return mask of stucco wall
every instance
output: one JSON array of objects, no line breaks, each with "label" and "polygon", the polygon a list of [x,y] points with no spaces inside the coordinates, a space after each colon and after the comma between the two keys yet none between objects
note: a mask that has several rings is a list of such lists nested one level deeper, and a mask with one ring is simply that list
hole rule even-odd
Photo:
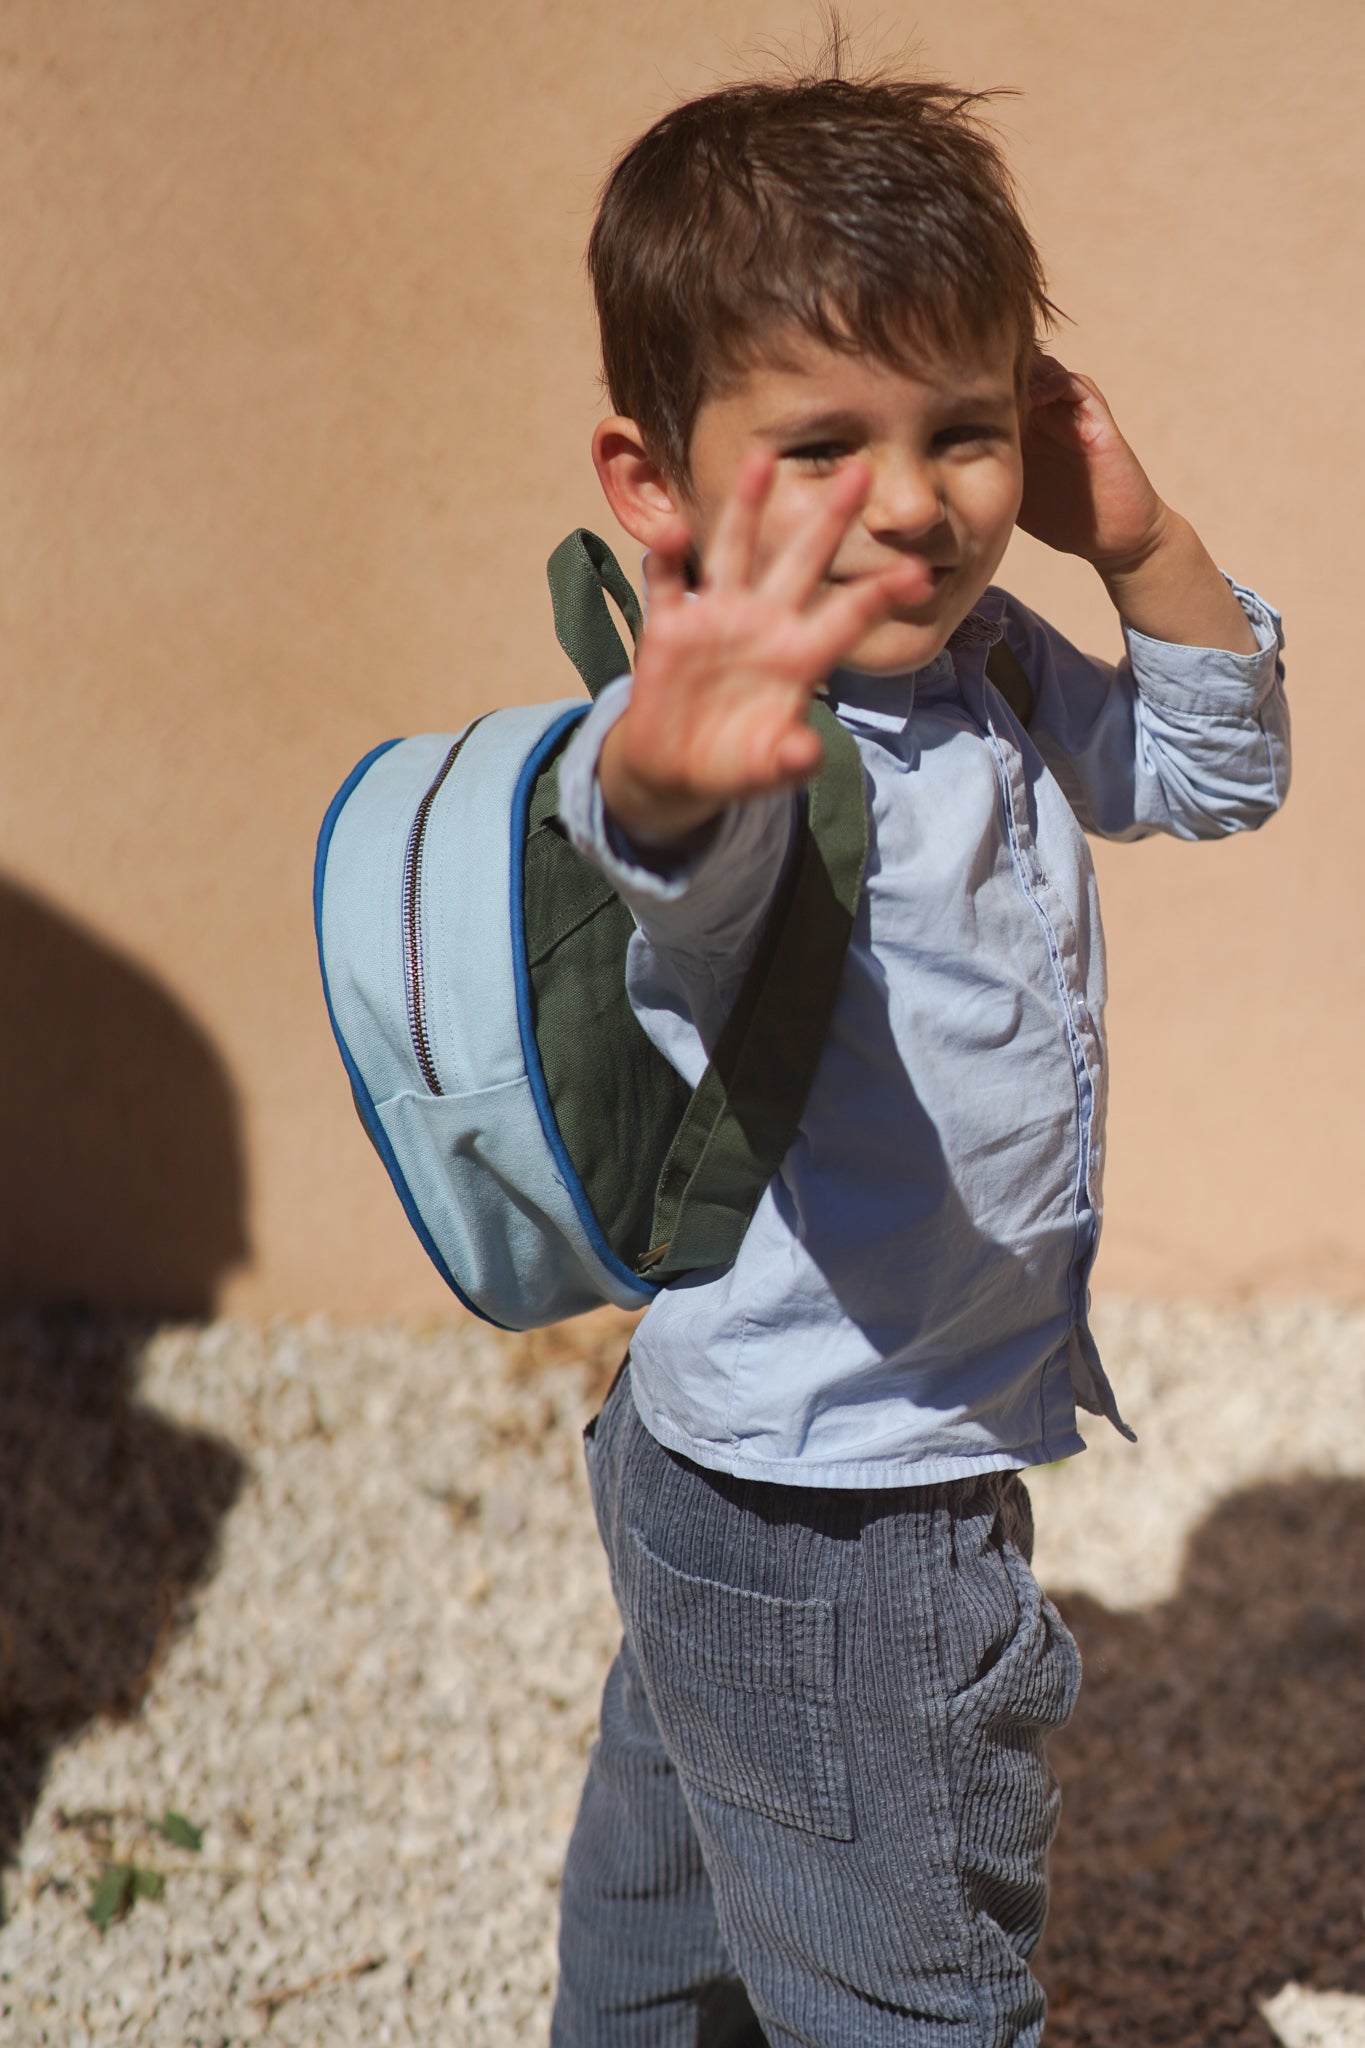
[{"label": "stucco wall", "polygon": [[[163,1306],[422,1314],[448,1306],[356,1127],[319,998],[308,907],[312,837],[332,789],[375,740],[571,687],[543,601],[543,558],[569,525],[607,521],[586,454],[599,394],[580,252],[605,159],[655,114],[813,22],[790,0],[572,8],[519,0],[491,9],[434,0],[12,0],[0,21],[4,205],[0,584],[5,670],[0,806],[3,1283],[10,1293],[78,1292]],[[1022,92],[1000,111],[1058,300],[1073,318],[1060,352],[1098,377],[1162,489],[1287,616],[1299,759],[1292,805],[1266,834],[1221,846],[1099,849],[1112,967],[1113,1124],[1103,1285],[1182,1293],[1365,1286],[1359,763],[1365,742],[1354,595],[1365,476],[1360,319],[1365,14],[1348,0],[925,1],[915,17],[882,17],[882,47],[917,46],[927,70]],[[1017,542],[1005,578],[1096,650],[1116,649],[1116,627],[1090,571]]]}]

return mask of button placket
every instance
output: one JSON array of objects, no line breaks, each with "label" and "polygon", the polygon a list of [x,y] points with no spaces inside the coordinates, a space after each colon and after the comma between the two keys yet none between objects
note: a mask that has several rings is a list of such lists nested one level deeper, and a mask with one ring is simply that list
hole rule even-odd
[{"label": "button placket", "polygon": [[1060,894],[1043,868],[1030,822],[1022,754],[1008,731],[1002,731],[990,713],[983,682],[978,681],[971,694],[971,705],[995,758],[1009,834],[1012,860],[1021,885],[1039,917],[1046,934],[1076,1086],[1079,1148],[1075,1193],[1076,1249],[1072,1267],[1073,1308],[1078,1326],[1086,1327],[1087,1277],[1098,1233],[1100,1147],[1095,1133],[1103,1118],[1104,1080],[1102,1045],[1077,981],[1080,954],[1076,927]]}]

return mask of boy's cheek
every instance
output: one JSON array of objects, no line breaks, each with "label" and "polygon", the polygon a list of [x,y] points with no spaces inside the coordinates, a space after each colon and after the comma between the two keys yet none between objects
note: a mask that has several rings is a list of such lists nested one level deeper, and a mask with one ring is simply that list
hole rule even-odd
[{"label": "boy's cheek", "polygon": [[1005,554],[1015,529],[1022,500],[1022,467],[998,495],[988,518],[983,518],[978,525],[976,557],[979,566],[980,586],[976,596],[990,583]]},{"label": "boy's cheek", "polygon": [[774,560],[795,538],[816,508],[807,494],[779,474],[760,523],[754,563],[760,573],[771,565]]},{"label": "boy's cheek", "polygon": [[[779,479],[762,514],[754,552],[754,573],[761,576],[799,529],[805,508],[801,502],[793,502],[793,493],[783,490]],[[700,568],[706,564],[725,503],[708,494],[683,503],[681,509],[690,526],[693,537],[693,558]]]}]

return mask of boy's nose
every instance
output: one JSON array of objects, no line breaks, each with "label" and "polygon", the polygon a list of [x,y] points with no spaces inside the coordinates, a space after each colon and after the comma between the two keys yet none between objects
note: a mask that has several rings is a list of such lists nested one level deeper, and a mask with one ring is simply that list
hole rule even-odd
[{"label": "boy's nose", "polygon": [[872,483],[863,510],[863,522],[871,533],[888,540],[921,538],[943,522],[945,507],[937,476],[931,464],[883,462],[875,465]]}]

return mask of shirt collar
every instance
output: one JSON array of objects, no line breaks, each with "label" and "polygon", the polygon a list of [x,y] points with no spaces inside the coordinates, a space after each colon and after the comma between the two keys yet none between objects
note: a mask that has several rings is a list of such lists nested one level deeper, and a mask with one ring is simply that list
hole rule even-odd
[{"label": "shirt collar", "polygon": [[1003,637],[1003,594],[989,587],[975,608],[967,614],[949,638],[948,647],[954,649],[982,646],[988,648]]},{"label": "shirt collar", "polygon": [[888,733],[903,731],[913,711],[917,690],[941,692],[956,687],[956,658],[970,651],[984,652],[1002,636],[1003,598],[991,587],[955,629],[942,653],[919,670],[877,675],[838,668],[831,673],[823,692],[833,710],[846,722],[873,731]]},{"label": "shirt collar", "polygon": [[924,669],[887,674],[875,674],[836,668],[828,677],[822,693],[835,713],[845,722],[855,724],[867,730],[891,733],[903,731],[913,710],[917,681],[934,673],[946,662],[946,656],[941,655]]}]

